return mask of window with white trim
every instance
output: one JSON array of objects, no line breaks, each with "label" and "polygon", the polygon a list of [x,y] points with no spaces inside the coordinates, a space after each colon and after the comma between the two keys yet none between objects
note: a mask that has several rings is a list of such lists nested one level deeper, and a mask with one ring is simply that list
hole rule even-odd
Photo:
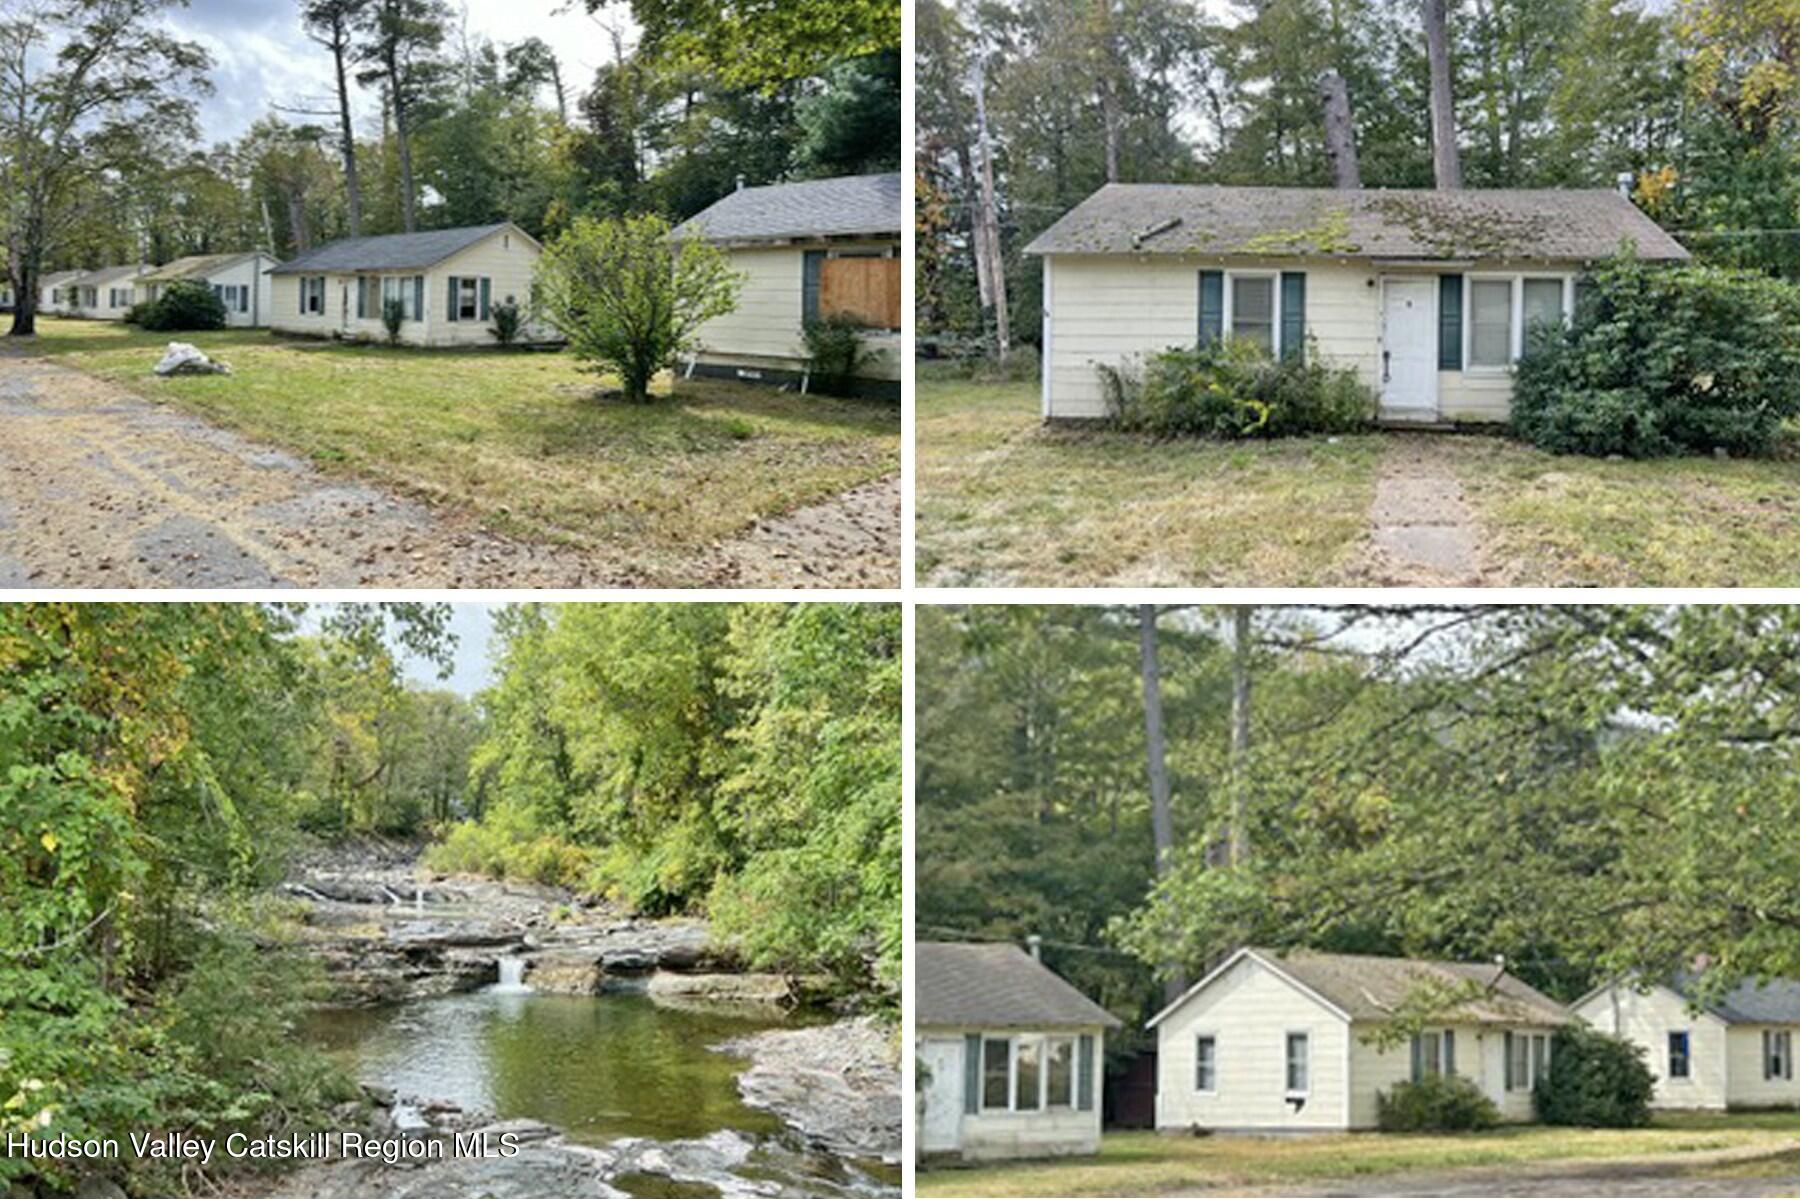
[{"label": "window with white trim", "polygon": [[303,312],[312,315],[323,315],[325,310],[325,277],[317,276],[303,279]]},{"label": "window with white trim", "polygon": [[1227,276],[1230,295],[1230,337],[1252,341],[1274,356],[1278,348],[1276,292],[1276,276],[1268,274],[1242,274],[1232,273]]},{"label": "window with white trim", "polygon": [[382,277],[382,312],[378,316],[385,312],[388,302],[397,300],[402,304],[403,320],[414,321],[420,319],[417,310],[417,288],[414,276]]},{"label": "window with white trim", "polygon": [[1015,1043],[1014,1094],[1014,1111],[1035,1111],[1041,1106],[1042,1042],[1035,1038],[1021,1038]]},{"label": "window with white trim", "polygon": [[1011,1064],[1012,1041],[1005,1038],[989,1038],[983,1040],[983,1077],[981,1105],[984,1110],[1006,1110],[1010,1107]]},{"label": "window with white trim", "polygon": [[1287,1033],[1286,1038],[1285,1070],[1286,1090],[1289,1095],[1303,1095],[1309,1091],[1310,1081],[1309,1058],[1309,1033]]},{"label": "window with white trim", "polygon": [[1688,1029],[1668,1032],[1668,1059],[1666,1075],[1669,1079],[1687,1079],[1691,1077],[1691,1039]]},{"label": "window with white trim", "polygon": [[1790,1031],[1763,1030],[1763,1059],[1765,1080],[1786,1080],[1792,1078],[1793,1061]]},{"label": "window with white trim", "polygon": [[458,279],[458,319],[462,321],[473,321],[479,319],[479,286],[480,282],[479,278],[463,277]]},{"label": "window with white trim", "polygon": [[1217,1088],[1217,1045],[1216,1036],[1209,1034],[1203,1034],[1196,1037],[1196,1055],[1195,1088],[1196,1092],[1213,1093]]},{"label": "window with white trim", "polygon": [[1050,1108],[1071,1108],[1074,1103],[1075,1043],[1071,1037],[1054,1037],[1046,1040],[1045,1091],[1045,1107]]},{"label": "window with white trim", "polygon": [[1551,325],[1561,325],[1566,321],[1565,302],[1565,280],[1561,278],[1525,277],[1522,282],[1523,291],[1522,306],[1524,325],[1527,332],[1534,324]]},{"label": "window with white trim", "polygon": [[1513,330],[1512,321],[1513,281],[1509,279],[1489,279],[1475,278],[1468,281],[1469,318],[1468,365],[1475,368],[1505,368],[1512,362]]}]

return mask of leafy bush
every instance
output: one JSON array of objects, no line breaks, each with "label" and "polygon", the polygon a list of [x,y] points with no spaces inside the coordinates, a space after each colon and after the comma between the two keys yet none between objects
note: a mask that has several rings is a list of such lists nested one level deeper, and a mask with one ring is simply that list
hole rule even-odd
[{"label": "leafy bush", "polygon": [[812,389],[826,395],[844,395],[860,369],[870,356],[863,341],[864,328],[852,319],[837,316],[804,322],[803,333],[810,365]]},{"label": "leafy bush", "polygon": [[523,311],[516,302],[506,301],[492,307],[490,314],[494,323],[488,331],[502,347],[510,347],[518,341],[524,329],[525,317]]},{"label": "leafy bush", "polygon": [[180,281],[169,285],[155,301],[135,308],[141,328],[155,332],[207,331],[225,328],[226,313],[223,303],[207,285],[193,281]]},{"label": "leafy bush", "polygon": [[391,298],[383,301],[381,315],[389,345],[397,345],[405,318],[405,305],[403,299]]},{"label": "leafy bush", "polygon": [[1134,364],[1099,368],[1111,418],[1120,429],[1170,436],[1198,436],[1227,439],[1349,432],[1365,427],[1374,417],[1375,395],[1350,369],[1325,365],[1313,351],[1278,361],[1252,342],[1224,340],[1195,348],[1175,348],[1152,357],[1140,373]]},{"label": "leafy bush", "polygon": [[702,324],[735,309],[743,280],[719,248],[697,238],[671,241],[669,226],[661,216],[646,214],[615,220],[580,219],[544,251],[538,262],[535,291],[543,318],[569,339],[571,351],[594,371],[617,374],[627,400],[647,403],[651,380],[694,346]]},{"label": "leafy bush", "polygon": [[1538,1082],[1532,1097],[1539,1119],[1547,1124],[1592,1127],[1642,1127],[1649,1122],[1654,1079],[1640,1046],[1587,1028],[1573,1027],[1558,1031],[1553,1038],[1548,1072]]},{"label": "leafy bush", "polygon": [[1570,328],[1535,328],[1516,373],[1512,411],[1513,428],[1524,441],[1553,452],[1644,458],[1724,449],[1735,454],[1765,454],[1775,447],[1784,422],[1800,414],[1800,285],[1745,272],[1705,266],[1657,267],[1625,255],[1602,264],[1585,284]]},{"label": "leafy bush", "polygon": [[1499,1122],[1499,1110],[1473,1081],[1462,1075],[1426,1075],[1415,1081],[1404,1081],[1377,1095],[1378,1125],[1383,1131],[1418,1132],[1477,1131],[1495,1127]]},{"label": "leafy bush", "polygon": [[433,870],[539,882],[548,885],[581,885],[590,874],[590,853],[556,835],[542,832],[533,826],[528,813],[516,808],[504,808],[490,813],[487,822],[464,821],[451,826],[441,842],[429,847],[424,860]]},{"label": "leafy bush", "polygon": [[136,326],[143,326],[147,314],[151,306],[149,301],[140,301],[127,309],[121,318],[124,324]]}]

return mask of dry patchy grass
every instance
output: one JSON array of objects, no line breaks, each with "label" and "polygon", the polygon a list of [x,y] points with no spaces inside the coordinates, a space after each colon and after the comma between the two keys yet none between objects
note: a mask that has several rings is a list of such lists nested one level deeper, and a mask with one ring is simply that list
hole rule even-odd
[{"label": "dry patchy grass", "polygon": [[1343,565],[1365,535],[1380,439],[1365,437],[1222,445],[1191,441],[1163,442],[1128,434],[1044,428],[1038,417],[1036,385],[921,381],[918,396],[918,562],[921,582],[931,585],[1271,585],[1316,583]]},{"label": "dry patchy grass", "polygon": [[1511,1127],[1484,1133],[1451,1135],[1345,1134],[1267,1138],[1222,1135],[1199,1138],[1132,1132],[1108,1132],[1097,1157],[1038,1161],[920,1171],[917,1188],[921,1196],[1052,1196],[1154,1195],[1286,1185],[1326,1179],[1514,1165],[1673,1159],[1723,1150],[1766,1148],[1771,1155],[1800,1145],[1800,1113],[1788,1112],[1758,1116],[1710,1115],[1660,1117],[1650,1129],[1606,1130]]},{"label": "dry patchy grass", "polygon": [[597,398],[604,384],[565,353],[431,351],[286,340],[247,330],[178,335],[233,366],[234,376],[156,379],[149,373],[168,337],[113,324],[48,319],[33,352],[202,414],[220,424],[431,501],[465,507],[501,531],[594,549],[666,552],[716,542],[751,524],[893,474],[899,467],[899,418],[896,404],[811,397],[723,381],[698,380],[662,385],[665,398],[647,407]]}]

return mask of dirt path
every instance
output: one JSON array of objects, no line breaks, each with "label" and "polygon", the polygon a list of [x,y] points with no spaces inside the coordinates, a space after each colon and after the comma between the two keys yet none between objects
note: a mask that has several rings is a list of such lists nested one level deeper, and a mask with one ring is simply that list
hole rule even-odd
[{"label": "dirt path", "polygon": [[1489,583],[1481,549],[1481,531],[1464,497],[1447,434],[1393,434],[1379,466],[1371,512],[1370,546],[1353,570],[1359,581],[1382,586],[1471,586]]},{"label": "dirt path", "polygon": [[766,523],[723,545],[700,550],[679,578],[647,578],[639,567],[582,550],[527,542],[490,533],[470,517],[435,509],[359,481],[327,474],[287,451],[266,446],[107,382],[38,358],[0,354],[0,586],[260,588],[293,587],[601,587],[655,584],[689,586],[895,586],[898,581],[899,509],[896,480],[890,519],[878,484]]}]

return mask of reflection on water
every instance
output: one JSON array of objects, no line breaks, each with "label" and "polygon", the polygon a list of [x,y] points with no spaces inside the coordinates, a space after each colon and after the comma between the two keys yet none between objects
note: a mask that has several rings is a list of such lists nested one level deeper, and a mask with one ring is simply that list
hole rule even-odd
[{"label": "reflection on water", "polygon": [[744,1106],[738,1098],[734,1077],[745,1063],[706,1048],[714,1043],[780,1024],[778,1019],[658,1006],[640,995],[573,996],[489,991],[378,1008],[334,1009],[314,1014],[308,1033],[344,1059],[362,1081],[386,1085],[405,1095],[452,1100],[463,1107],[490,1110],[501,1118],[530,1117],[559,1127],[573,1140],[599,1144],[623,1136],[646,1136],[661,1140],[699,1137],[726,1128],[753,1134],[775,1133],[781,1125],[773,1115]]}]

